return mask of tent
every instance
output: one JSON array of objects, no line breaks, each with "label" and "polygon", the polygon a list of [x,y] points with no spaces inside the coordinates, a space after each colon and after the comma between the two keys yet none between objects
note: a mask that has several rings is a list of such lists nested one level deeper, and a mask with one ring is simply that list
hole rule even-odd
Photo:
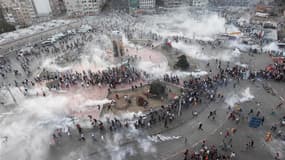
[{"label": "tent", "polygon": [[249,127],[254,128],[258,128],[261,124],[262,121],[261,118],[256,117],[252,117],[250,121],[249,122]]}]

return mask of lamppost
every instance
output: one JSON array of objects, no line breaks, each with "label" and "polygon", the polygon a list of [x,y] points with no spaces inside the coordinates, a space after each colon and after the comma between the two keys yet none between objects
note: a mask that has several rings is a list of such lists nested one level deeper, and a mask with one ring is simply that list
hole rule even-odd
[{"label": "lamppost", "polygon": [[179,118],[181,116],[182,104],[182,96],[177,97],[179,98],[179,103],[178,114]]}]

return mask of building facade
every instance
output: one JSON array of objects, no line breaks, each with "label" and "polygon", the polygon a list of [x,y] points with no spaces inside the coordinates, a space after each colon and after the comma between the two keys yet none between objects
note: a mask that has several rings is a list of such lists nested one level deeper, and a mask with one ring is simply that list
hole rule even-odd
[{"label": "building facade", "polygon": [[49,2],[53,17],[54,16],[60,16],[65,14],[66,13],[66,9],[65,5],[64,0],[49,0]]},{"label": "building facade", "polygon": [[3,16],[8,23],[16,25],[14,24],[17,24],[18,20],[16,16],[16,10],[12,9],[13,8],[6,7],[5,9],[4,7],[2,11],[3,15]]},{"label": "building facade", "polygon": [[164,7],[171,8],[180,7],[181,6],[185,3],[184,0],[164,0],[163,3]]},{"label": "building facade", "polygon": [[3,13],[3,9],[0,5],[0,34],[2,33],[9,32],[15,30],[15,27],[12,25],[8,23],[7,22],[5,18],[4,17]]},{"label": "building facade", "polygon": [[156,0],[139,0],[139,8],[142,9],[154,9],[156,4]]},{"label": "building facade", "polygon": [[190,0],[190,6],[199,7],[204,7],[208,5],[208,0]]},{"label": "building facade", "polygon": [[90,16],[99,13],[103,2],[102,0],[64,0],[67,15],[70,16],[74,17],[90,15]]},{"label": "building facade", "polygon": [[21,25],[25,26],[30,25],[35,21],[37,17],[37,13],[33,2],[32,0],[1,0],[1,5],[3,9],[3,14],[7,22],[16,25]]},{"label": "building facade", "polygon": [[83,11],[82,8],[81,4],[82,5],[80,2],[82,0],[64,0],[65,5],[66,9],[66,14],[69,16],[75,17],[78,16],[82,16],[83,12],[82,14]]},{"label": "building facade", "polygon": [[246,6],[250,3],[248,2],[252,2],[249,0],[209,0],[210,3],[215,6]]},{"label": "building facade", "polygon": [[134,7],[136,9],[138,6],[138,0],[109,0],[109,2],[108,2],[113,10],[117,10],[126,12],[128,13],[130,8]]}]

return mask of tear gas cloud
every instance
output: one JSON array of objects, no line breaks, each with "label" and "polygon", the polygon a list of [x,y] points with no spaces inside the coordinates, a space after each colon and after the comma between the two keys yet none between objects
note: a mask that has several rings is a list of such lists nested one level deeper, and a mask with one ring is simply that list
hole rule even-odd
[{"label": "tear gas cloud", "polygon": [[183,42],[177,42],[179,43],[173,42],[172,45],[175,48],[180,50],[188,56],[194,59],[203,60],[205,61],[217,59],[224,61],[231,61],[240,56],[241,52],[237,48],[233,50],[230,49],[225,51],[219,51],[211,50],[210,53],[207,51],[203,50],[203,47],[199,45],[191,44],[186,44]]},{"label": "tear gas cloud", "polygon": [[[51,137],[52,132],[57,128],[74,127],[72,119],[68,118],[69,110],[67,106],[70,100],[70,97],[59,95],[51,95],[44,97],[30,97],[18,101],[19,105],[18,107],[12,110],[10,114],[1,118],[0,127],[4,129],[1,132],[1,137],[8,136],[9,138],[7,143],[0,145],[0,156],[5,159],[23,159],[36,160],[40,159],[42,160],[46,159],[49,150],[49,146],[52,142]],[[115,133],[113,137],[105,137],[103,149],[107,150],[106,154],[110,156],[112,160],[122,160],[129,156],[137,154],[139,150],[140,150],[146,153],[153,153],[157,150],[152,145],[153,142],[145,135],[141,132],[133,128],[133,126],[125,130],[126,133]],[[112,118],[116,117],[121,120],[131,120],[135,117],[143,115],[141,112],[139,113],[126,113],[119,116],[111,115],[106,115],[101,119],[106,122],[107,118]],[[110,102],[110,100],[105,99],[103,100],[86,100],[86,103],[83,104],[78,108],[82,110],[91,105],[101,105]],[[121,146],[121,143],[126,141],[129,139],[139,144],[136,146]],[[76,151],[76,153],[67,155],[66,158],[75,157],[79,158],[83,151]],[[25,146],[23,150],[19,150],[18,151],[18,146]],[[89,126],[81,123],[85,127]],[[17,154],[13,153],[17,150]]]},{"label": "tear gas cloud", "polygon": [[270,51],[268,52],[273,51],[277,52],[281,51],[276,42],[272,42],[272,43],[266,45],[262,48],[264,52],[265,51]]},{"label": "tear gas cloud", "polygon": [[115,118],[119,120],[126,121],[124,120],[133,121],[131,120],[135,119],[140,116],[142,116],[146,115],[141,112],[125,112],[123,113],[119,114],[121,113],[114,115],[116,114],[110,113],[104,114],[102,118],[100,119],[103,121],[107,121],[109,119],[113,119]]},{"label": "tear gas cloud", "polygon": [[[198,15],[195,15],[183,10],[184,11],[171,12],[167,14],[162,15],[148,16],[143,16],[145,24],[140,26],[137,28],[155,33],[165,38],[173,36],[182,36],[187,38],[208,41],[213,41],[216,39],[217,35],[226,33],[239,32],[239,29],[233,25],[227,25],[226,20],[215,13]],[[182,42],[173,42],[172,45],[175,48],[183,51],[187,55],[192,58],[202,60],[219,59],[223,61],[231,61],[240,56],[235,54],[237,52],[227,51],[211,51],[211,53],[204,53],[202,50],[203,46],[196,44],[186,44]],[[243,47],[238,41],[234,41],[230,46],[232,49],[236,49],[242,50],[249,47],[245,45]],[[216,26],[214,27],[208,27],[210,26]]]},{"label": "tear gas cloud", "polygon": [[[132,156],[133,156],[137,154],[151,154],[156,152],[156,148],[154,147],[152,142],[143,134],[141,133],[137,130],[133,128],[130,128],[127,133],[115,133],[113,137],[114,138],[107,138],[106,141],[106,145],[105,147],[108,151],[112,160],[123,160],[127,158],[125,157]],[[130,145],[122,146],[122,143],[125,143],[127,139],[128,139],[132,141],[137,145]]]},{"label": "tear gas cloud", "polygon": [[150,79],[157,79],[162,78],[165,74],[172,75],[176,75],[179,77],[186,77],[192,75],[190,76],[198,77],[203,76],[209,74],[205,71],[200,71],[192,72],[175,70],[171,70],[171,69],[168,64],[169,63],[164,61],[160,62],[162,63],[156,64],[150,61],[139,61],[136,67],[140,70],[141,70],[149,74],[150,75]]},{"label": "tear gas cloud", "polygon": [[100,105],[101,106],[108,103],[111,103],[111,100],[109,100],[105,98],[106,99],[100,100],[90,100],[84,101],[86,102],[81,105],[82,107],[87,106],[95,106]]},{"label": "tear gas cloud", "polygon": [[81,69],[88,70],[93,70],[91,71],[102,70],[107,69],[107,68],[112,66],[113,65],[111,61],[108,61],[108,56],[105,51],[101,50],[99,47],[93,46],[94,47],[89,47],[91,48],[90,51],[86,52],[89,54],[82,55],[81,58],[81,63],[78,65],[83,68]]},{"label": "tear gas cloud", "polygon": [[236,104],[239,103],[241,103],[249,101],[253,99],[254,97],[254,96],[251,92],[249,87],[245,89],[244,89],[237,93],[232,93],[228,95],[230,96],[227,96],[225,100],[226,104],[227,104],[232,107]]},{"label": "tear gas cloud", "polygon": [[110,38],[105,35],[101,35],[103,36],[95,36],[95,39],[84,47],[82,52],[79,56],[80,62],[69,63],[67,66],[60,66],[60,65],[56,63],[56,59],[54,58],[46,58],[43,63],[42,67],[47,69],[50,71],[57,71],[61,72],[71,70],[75,70],[79,71],[86,70],[90,70],[95,71],[107,69],[109,67],[115,66],[113,61],[112,60],[112,53],[108,53],[108,51],[111,51],[112,47],[111,41]]},{"label": "tear gas cloud", "polygon": [[66,71],[71,69],[71,66],[63,67],[55,63],[55,58],[47,58],[43,61],[42,68],[48,69],[50,71],[57,71],[61,72]]},{"label": "tear gas cloud", "polygon": [[[186,11],[178,11],[176,12],[172,12],[162,15],[146,16],[144,17],[146,24],[144,29],[151,31],[160,35],[164,37],[172,36],[176,36],[178,35],[190,38],[196,37],[196,39],[200,39],[212,37],[216,35],[217,34],[226,32],[225,31],[225,26],[226,20],[223,18],[214,13],[213,14],[205,15],[193,15],[190,13]],[[210,26],[216,26],[214,27],[208,27]]]},{"label": "tear gas cloud", "polygon": [[[56,96],[48,96],[46,97],[37,97],[27,98],[18,101],[19,105],[18,107],[11,110],[12,114],[3,118],[0,122],[0,126],[2,129],[0,135],[1,137],[8,136],[8,142],[0,145],[0,156],[4,159],[29,159],[31,160],[44,159],[47,152],[49,148],[51,131],[59,126],[63,126],[66,124],[59,124],[65,116],[67,112],[65,106],[68,100],[66,97]],[[54,119],[53,123],[49,123],[47,122]],[[18,146],[23,146],[23,148],[19,150]],[[47,124],[44,127],[43,124]]]},{"label": "tear gas cloud", "polygon": [[249,51],[252,46],[244,44],[240,42],[238,41],[240,40],[231,40],[227,42],[227,45],[231,48],[236,48],[240,50],[246,52],[244,51]]}]

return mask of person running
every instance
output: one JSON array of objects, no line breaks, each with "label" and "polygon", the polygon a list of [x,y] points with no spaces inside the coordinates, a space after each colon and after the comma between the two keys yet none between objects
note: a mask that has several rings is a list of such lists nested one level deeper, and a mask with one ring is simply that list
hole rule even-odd
[{"label": "person running", "polygon": [[213,116],[213,112],[211,111],[210,110],[208,117],[208,119]]},{"label": "person running", "polygon": [[83,132],[80,136],[80,141],[85,141],[85,138]]},{"label": "person running", "polygon": [[202,122],[199,122],[199,127],[198,128],[199,130],[203,130],[202,126],[203,126]]}]

